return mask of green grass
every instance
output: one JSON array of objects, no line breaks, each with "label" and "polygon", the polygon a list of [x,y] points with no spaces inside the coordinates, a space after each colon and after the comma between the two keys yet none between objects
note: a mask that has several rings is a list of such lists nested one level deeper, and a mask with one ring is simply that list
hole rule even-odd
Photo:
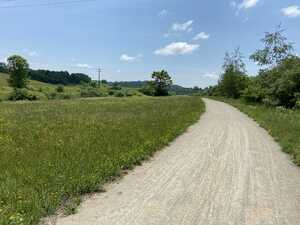
[{"label": "green grass", "polygon": [[249,105],[244,103],[240,100],[227,99],[223,98],[217,98],[217,99],[228,103],[234,106],[254,119],[263,127],[268,131],[281,146],[284,152],[288,153],[292,156],[295,163],[300,167],[300,111],[289,110],[282,108],[272,108],[266,107],[262,105]]},{"label": "green grass", "polygon": [[0,103],[0,194],[0,225],[11,225],[16,224],[20,225],[37,224],[40,218],[53,213],[64,203],[71,201],[71,207],[67,207],[69,212],[74,211],[74,200],[82,194],[102,190],[101,185],[119,174],[122,169],[131,168],[150,156],[156,151],[166,145],[190,125],[198,120],[200,115],[204,110],[204,105],[199,97],[176,97],[156,98],[144,97],[136,98],[107,98],[91,100],[76,100],[27,103]]},{"label": "green grass", "polygon": [[[66,98],[70,99],[81,98],[81,89],[84,87],[81,85],[68,85],[64,87],[64,92],[62,93],[57,93],[56,89],[59,85],[55,85],[41,82],[33,80],[29,80],[28,88],[31,94],[35,95],[37,96],[39,100],[48,100],[48,96],[51,96],[51,94],[56,94],[54,98],[57,99],[66,99]],[[8,84],[7,80],[10,76],[8,74],[0,73],[0,101],[3,100],[7,100],[10,94],[13,90]],[[142,95],[137,89],[131,88],[121,88],[121,90],[115,92],[120,92],[124,94],[124,96],[137,96]],[[103,93],[107,97],[110,90],[110,86],[103,84],[99,87],[95,88],[101,93]]]},{"label": "green grass", "polygon": [[[56,92],[57,85],[49,84],[37,81],[31,80],[29,80],[28,88],[35,94],[42,97],[42,100],[46,100],[46,96],[45,93],[51,93]],[[5,100],[6,100],[12,91],[13,90],[8,84],[7,80],[10,76],[7,74],[0,73],[0,99]],[[80,86],[66,86],[65,89],[65,94],[67,94],[75,98],[80,96]]]}]

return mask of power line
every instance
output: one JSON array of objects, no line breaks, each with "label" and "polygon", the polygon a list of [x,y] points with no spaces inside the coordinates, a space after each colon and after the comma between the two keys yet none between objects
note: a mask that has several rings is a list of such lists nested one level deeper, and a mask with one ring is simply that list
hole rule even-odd
[{"label": "power line", "polygon": [[[67,0],[69,1],[63,0],[65,1],[49,2],[40,3],[22,4],[10,5],[4,6],[0,6],[0,9],[18,8],[32,7],[45,6],[49,6],[64,5],[75,4],[87,2],[93,2],[97,0]],[[8,0],[4,2],[17,2],[14,0]]]},{"label": "power line", "polygon": [[99,68],[97,69],[98,73],[98,84],[101,85],[101,72],[102,72],[101,68]]}]

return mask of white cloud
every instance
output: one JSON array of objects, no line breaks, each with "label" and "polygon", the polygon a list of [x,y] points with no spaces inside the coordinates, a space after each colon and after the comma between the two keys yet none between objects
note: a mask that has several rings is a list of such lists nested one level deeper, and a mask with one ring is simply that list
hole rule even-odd
[{"label": "white cloud", "polygon": [[29,56],[34,57],[32,56],[37,56],[39,54],[35,51],[29,51],[28,54]]},{"label": "white cloud", "polygon": [[120,58],[121,61],[128,62],[132,62],[139,61],[143,56],[140,54],[139,54],[136,56],[130,56],[126,54],[122,54]]},{"label": "white cloud", "polygon": [[7,62],[7,57],[2,57],[4,58],[0,58],[0,62],[5,63]]},{"label": "white cloud", "polygon": [[231,0],[230,5],[233,9],[236,9],[237,7],[237,2],[236,1],[232,1]]},{"label": "white cloud", "polygon": [[115,72],[120,73],[121,73],[121,70],[119,69]]},{"label": "white cloud", "polygon": [[218,80],[219,79],[219,75],[217,73],[213,72],[211,73],[207,73],[203,74],[203,77],[213,80]]},{"label": "white cloud", "polygon": [[192,20],[190,20],[184,23],[177,23],[177,22],[172,25],[172,30],[176,32],[182,32],[186,31],[188,32],[192,31],[192,24],[195,22]]},{"label": "white cloud", "polygon": [[291,6],[284,8],[281,10],[284,15],[288,17],[296,17],[300,16],[300,7],[296,5],[291,5]]},{"label": "white cloud", "polygon": [[195,44],[189,44],[185,42],[174,42],[170,44],[163,48],[159,49],[154,52],[154,54],[159,55],[167,56],[172,55],[182,55],[189,54],[193,52],[199,48],[199,45]]},{"label": "white cloud", "polygon": [[168,10],[164,9],[162,10],[158,13],[159,18],[160,17],[163,17],[167,15],[168,14]]},{"label": "white cloud", "polygon": [[93,67],[88,64],[80,63],[79,63],[75,65],[77,66],[75,67],[86,69],[90,69]]},{"label": "white cloud", "polygon": [[210,34],[209,34],[205,32],[202,32],[198,34],[192,39],[196,41],[196,40],[205,39],[209,39],[210,38]]},{"label": "white cloud", "polygon": [[243,0],[243,2],[239,4],[239,9],[248,9],[256,6],[259,1],[260,0]]},{"label": "white cloud", "polygon": [[167,38],[171,36],[171,33],[166,33],[162,35],[164,36],[163,37]]}]

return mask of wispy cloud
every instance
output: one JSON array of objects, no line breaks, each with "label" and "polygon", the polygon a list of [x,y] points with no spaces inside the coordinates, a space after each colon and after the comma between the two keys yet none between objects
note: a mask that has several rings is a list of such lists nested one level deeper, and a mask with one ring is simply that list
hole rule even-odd
[{"label": "wispy cloud", "polygon": [[177,32],[186,32],[184,31],[188,32],[192,31],[193,27],[192,29],[192,26],[194,22],[193,20],[190,20],[184,23],[179,23],[177,22],[172,25],[172,31]]},{"label": "wispy cloud", "polygon": [[3,57],[1,58],[0,59],[1,64],[2,63],[6,63],[7,61],[7,57]]},{"label": "wispy cloud", "polygon": [[130,56],[126,54],[122,54],[120,58],[121,61],[128,62],[135,62],[141,60],[142,56],[143,58],[142,54],[139,54],[135,56]]},{"label": "wispy cloud", "polygon": [[202,75],[203,77],[213,80],[218,80],[219,79],[219,75],[217,73],[213,72],[211,73],[206,73]]},{"label": "wispy cloud", "polygon": [[93,67],[91,65],[83,63],[80,63],[76,64],[76,67],[86,69],[92,69]]},{"label": "wispy cloud", "polygon": [[159,17],[163,17],[167,15],[169,13],[167,9],[162,9],[164,10],[161,10],[158,14]]},{"label": "wispy cloud", "polygon": [[34,57],[32,56],[37,56],[39,54],[35,51],[29,51],[28,54],[29,56]]},{"label": "wispy cloud", "polygon": [[247,0],[237,1],[235,0],[230,2],[230,6],[236,11],[236,15],[238,15],[240,10],[247,10],[254,7],[258,4],[260,0]]},{"label": "wispy cloud", "polygon": [[300,7],[296,5],[292,5],[290,6],[289,6],[285,8],[284,8],[281,10],[284,15],[288,17],[299,17],[300,15]]},{"label": "wispy cloud", "polygon": [[167,56],[174,55],[181,55],[190,54],[199,48],[199,45],[197,44],[189,44],[185,42],[174,42],[168,45],[163,48],[154,51],[154,54],[159,55]]},{"label": "wispy cloud", "polygon": [[255,7],[259,1],[260,0],[243,0],[243,1],[239,6],[240,9],[247,9]]},{"label": "wispy cloud", "polygon": [[210,38],[210,34],[209,34],[205,32],[201,32],[199,33],[192,39],[196,41],[199,40],[204,39],[202,40],[209,39]]}]

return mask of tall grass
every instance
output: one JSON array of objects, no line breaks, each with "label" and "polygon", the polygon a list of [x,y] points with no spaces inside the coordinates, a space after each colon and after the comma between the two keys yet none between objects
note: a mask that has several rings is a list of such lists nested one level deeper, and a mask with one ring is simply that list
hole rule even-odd
[{"label": "tall grass", "polygon": [[180,134],[190,125],[196,121],[204,110],[204,105],[199,97],[144,98],[128,98],[122,99],[108,98],[100,100],[79,100],[27,103],[0,103],[0,221],[0,225],[17,224],[37,224],[41,217],[54,213],[61,203],[72,197],[85,193],[97,191],[110,177],[118,175],[122,169],[130,168],[142,160],[150,156]]},{"label": "tall grass", "polygon": [[261,105],[251,105],[244,103],[240,100],[229,99],[223,98],[217,98],[217,100],[221,100],[230,104],[234,106],[254,119],[263,127],[267,130],[282,147],[283,151],[291,155],[295,163],[300,166],[300,111],[295,110],[291,110],[280,107],[276,108],[268,107]]}]

